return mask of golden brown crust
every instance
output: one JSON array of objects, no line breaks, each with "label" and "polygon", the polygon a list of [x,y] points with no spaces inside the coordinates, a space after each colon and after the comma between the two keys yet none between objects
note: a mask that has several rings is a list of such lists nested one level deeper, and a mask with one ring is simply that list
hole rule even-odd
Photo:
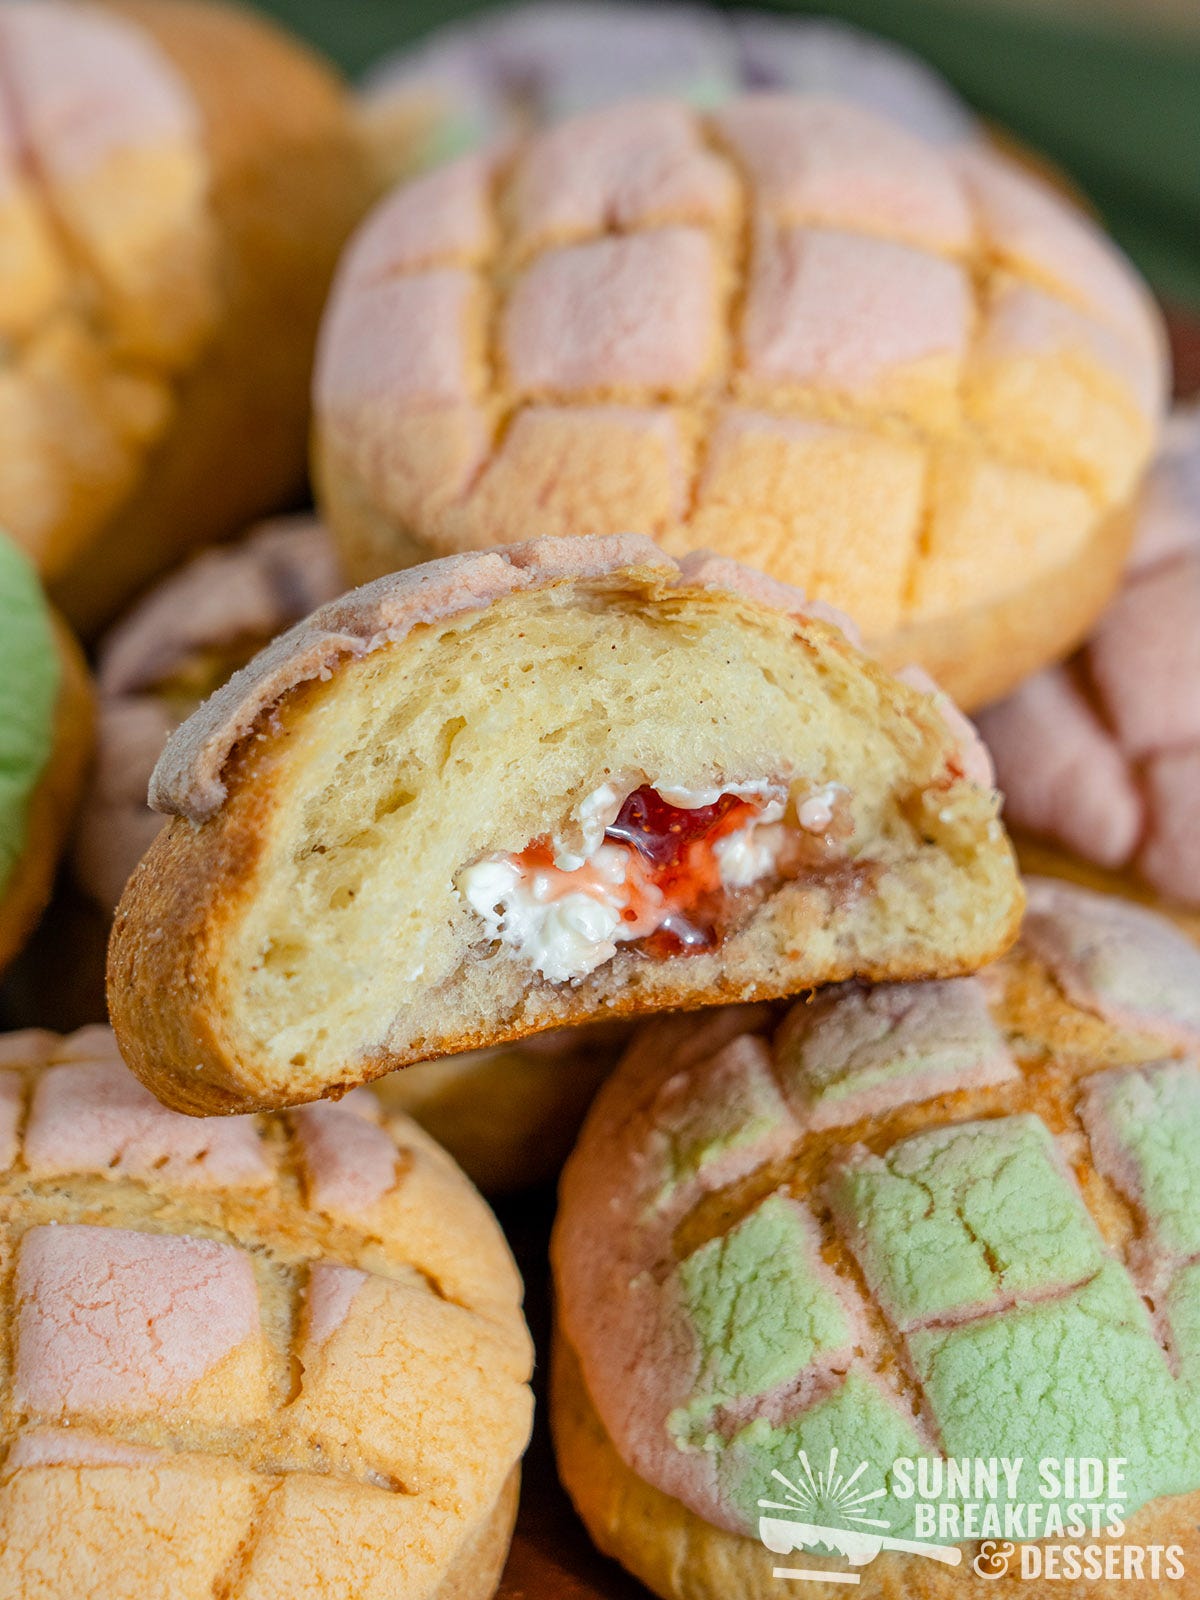
[{"label": "golden brown crust", "polygon": [[[163,1098],[175,1109],[198,1115],[238,1112],[246,1108],[229,1042],[210,1027],[208,1007],[200,1002],[217,974],[215,955],[222,924],[249,884],[264,839],[251,812],[232,827],[226,825],[228,808],[215,822],[199,827],[178,817],[160,833],[130,879],[115,918],[109,945],[107,972],[110,1014],[128,1064],[145,1082],[155,1075],[154,1057],[203,1065],[204,1082],[196,1072],[194,1085],[178,1083]],[[171,998],[160,1009],[155,996]]]},{"label": "golden brown crust", "polygon": [[1135,529],[1132,511],[1128,505],[1099,521],[1083,548],[1062,567],[995,603],[938,620],[905,628],[885,641],[868,641],[883,662],[895,669],[918,660],[965,711],[992,704],[1049,660],[1064,657],[1081,642],[1117,586]]},{"label": "golden brown crust", "polygon": [[55,716],[53,751],[30,800],[25,848],[0,899],[0,970],[17,953],[48,901],[59,856],[67,838],[88,765],[93,735],[93,696],[87,666],[76,641],[65,626],[55,618],[55,635],[61,666],[61,678]]},{"label": "golden brown crust", "polygon": [[[597,1414],[583,1382],[577,1356],[559,1329],[556,1333],[551,1364],[551,1420],[560,1475],[595,1544],[667,1600],[778,1600],[783,1584],[771,1574],[776,1559],[757,1541],[713,1527],[681,1504],[637,1476],[619,1457]],[[861,1571],[858,1600],[956,1600],[976,1580],[967,1568],[944,1568],[931,1561],[884,1552]],[[1123,1543],[1143,1545],[1183,1545],[1185,1568],[1194,1569],[1200,1557],[1197,1523],[1200,1518],[1200,1493],[1159,1499],[1127,1520]],[[1135,1600],[1194,1600],[1199,1585],[1193,1569],[1179,1581],[1055,1582],[1052,1591],[1070,1600],[1107,1600],[1117,1593]],[[805,1583],[803,1592],[812,1600],[836,1600],[845,1593],[845,1583]],[[992,1591],[1005,1596],[1032,1590],[1012,1572],[991,1585]],[[844,1571],[844,1564],[805,1553],[804,1566]]]},{"label": "golden brown crust", "polygon": [[109,0],[110,8],[146,27],[178,68],[200,106],[213,173],[212,202],[220,237],[219,274],[226,296],[217,327],[198,364],[180,384],[177,417],[136,491],[55,586],[56,598],[78,626],[93,632],[129,592],[198,543],[234,535],[246,522],[299,498],[304,482],[309,376],[319,314],[341,244],[371,199],[371,181],[342,87],[330,67],[280,29],[249,10],[194,0]]}]

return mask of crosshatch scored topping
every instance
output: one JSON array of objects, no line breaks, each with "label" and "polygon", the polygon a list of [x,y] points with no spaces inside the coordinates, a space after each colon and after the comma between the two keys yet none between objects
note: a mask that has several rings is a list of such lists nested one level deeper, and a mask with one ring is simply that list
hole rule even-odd
[{"label": "crosshatch scored topping", "polygon": [[[882,1473],[896,1456],[1127,1457],[1128,1512],[1151,1498],[1200,1486],[1200,1038],[1186,992],[1159,983],[1149,965],[1133,962],[1123,998],[1130,1028],[1109,1068],[1073,1041],[1106,1013],[1103,969],[1058,988],[1053,970],[1027,947],[1016,956],[1056,998],[1041,1036],[1004,1023],[1003,975],[866,989],[849,983],[794,1006],[782,1020],[764,1008],[652,1024],[601,1101],[567,1178],[556,1252],[565,1321],[602,1419],[631,1467],[719,1527],[750,1534],[772,1472],[804,1448],[814,1462],[836,1445],[845,1459],[874,1461]],[[1080,944],[1085,905],[1068,891],[1038,897],[1044,924],[1061,915],[1058,944]],[[899,1534],[912,1507],[890,1499],[884,1509]],[[1090,944],[1110,931],[1099,899]],[[627,1153],[623,1161],[597,1155],[609,1138]],[[638,1344],[637,1371],[618,1353]],[[1164,923],[1160,942],[1187,941]]]},{"label": "crosshatch scored topping", "polygon": [[[285,1500],[307,1509],[301,1520],[344,1514],[345,1552],[366,1538],[383,1564],[398,1558],[374,1536],[390,1518],[412,1571],[431,1577],[492,1505],[524,1446],[529,1420],[529,1346],[520,1316],[520,1283],[491,1216],[445,1154],[406,1118],[388,1118],[369,1090],[283,1116],[192,1119],[166,1110],[126,1071],[109,1029],[91,1028],[65,1039],[39,1032],[0,1036],[0,1267],[10,1310],[0,1341],[0,1414],[8,1451],[0,1465],[1,1589],[24,1572],[24,1472],[62,1466],[119,1465],[151,1472],[166,1505],[177,1470],[190,1475],[184,1520],[213,1513],[203,1485],[220,1480],[222,1519],[232,1518],[231,1551],[245,1545],[244,1593],[253,1595],[292,1537],[275,1514]],[[211,1553],[198,1525],[193,1559],[198,1571]]]},{"label": "crosshatch scored topping", "polygon": [[[317,380],[318,412],[388,514],[439,549],[521,538],[533,518],[544,533],[607,533],[635,524],[674,553],[705,546],[748,560],[851,611],[870,636],[1014,590],[1078,552],[1098,513],[1125,498],[1151,447],[1161,403],[1162,358],[1147,295],[1113,247],[1071,204],[993,150],[935,148],[861,108],[817,98],[748,96],[705,118],[678,104],[646,101],[586,115],[530,138],[511,159],[474,155],[401,188],[375,212],[346,257],[324,331]],[[831,565],[829,526],[844,528],[845,564]]]}]

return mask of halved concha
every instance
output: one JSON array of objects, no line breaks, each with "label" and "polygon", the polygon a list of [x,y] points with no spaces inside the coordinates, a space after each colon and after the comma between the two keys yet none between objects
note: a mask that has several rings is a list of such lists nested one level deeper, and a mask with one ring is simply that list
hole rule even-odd
[{"label": "halved concha", "polygon": [[113,1021],[131,1066],[169,1105],[196,1112],[231,1111],[310,1100],[415,1061],[607,1017],[785,994],[848,976],[904,978],[966,972],[1001,952],[1014,936],[1022,897],[985,774],[967,775],[976,751],[936,698],[885,673],[792,591],[724,560],[667,557],[646,539],[558,539],[446,559],[380,581],[313,613],[213,696],[170,741],[151,782],[152,804],[177,814],[129,881],[110,944],[109,993]]}]

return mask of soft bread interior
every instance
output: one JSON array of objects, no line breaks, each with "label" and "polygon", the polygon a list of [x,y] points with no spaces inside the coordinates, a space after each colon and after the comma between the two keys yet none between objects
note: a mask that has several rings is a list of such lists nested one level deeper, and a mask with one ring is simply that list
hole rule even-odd
[{"label": "soft bread interior", "polygon": [[[632,586],[625,580],[568,583],[496,601],[482,611],[422,627],[293,692],[235,757],[220,826],[253,830],[253,859],[213,922],[220,993],[214,998],[242,1062],[300,1099],[401,1063],[600,1014],[795,989],[852,972],[905,975],[969,968],[1002,948],[1018,917],[1019,890],[991,795],[947,774],[955,745],[932,700],[877,670],[824,623],[796,621],[728,593]],[[700,788],[767,777],[846,785],[855,826],[849,855],[881,866],[873,892],[849,898],[799,880],[768,891],[718,951],[655,962],[627,948],[582,981],[552,985],[491,937],[455,887],[463,868],[489,854],[521,851],[536,838],[567,828],[578,803],[611,776],[633,774],[655,784]]]}]

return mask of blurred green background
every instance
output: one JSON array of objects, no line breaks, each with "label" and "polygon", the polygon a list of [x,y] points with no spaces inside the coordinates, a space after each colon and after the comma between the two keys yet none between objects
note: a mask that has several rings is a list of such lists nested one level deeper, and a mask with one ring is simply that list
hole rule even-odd
[{"label": "blurred green background", "polygon": [[[824,4],[768,4],[758,9],[838,16],[906,43],[936,65],[976,108],[1053,158],[1080,186],[1165,299],[1200,310],[1200,0],[913,0],[829,0]],[[257,0],[258,4],[306,34],[354,75],[387,51],[411,42],[432,27],[486,8],[473,0]]]}]

